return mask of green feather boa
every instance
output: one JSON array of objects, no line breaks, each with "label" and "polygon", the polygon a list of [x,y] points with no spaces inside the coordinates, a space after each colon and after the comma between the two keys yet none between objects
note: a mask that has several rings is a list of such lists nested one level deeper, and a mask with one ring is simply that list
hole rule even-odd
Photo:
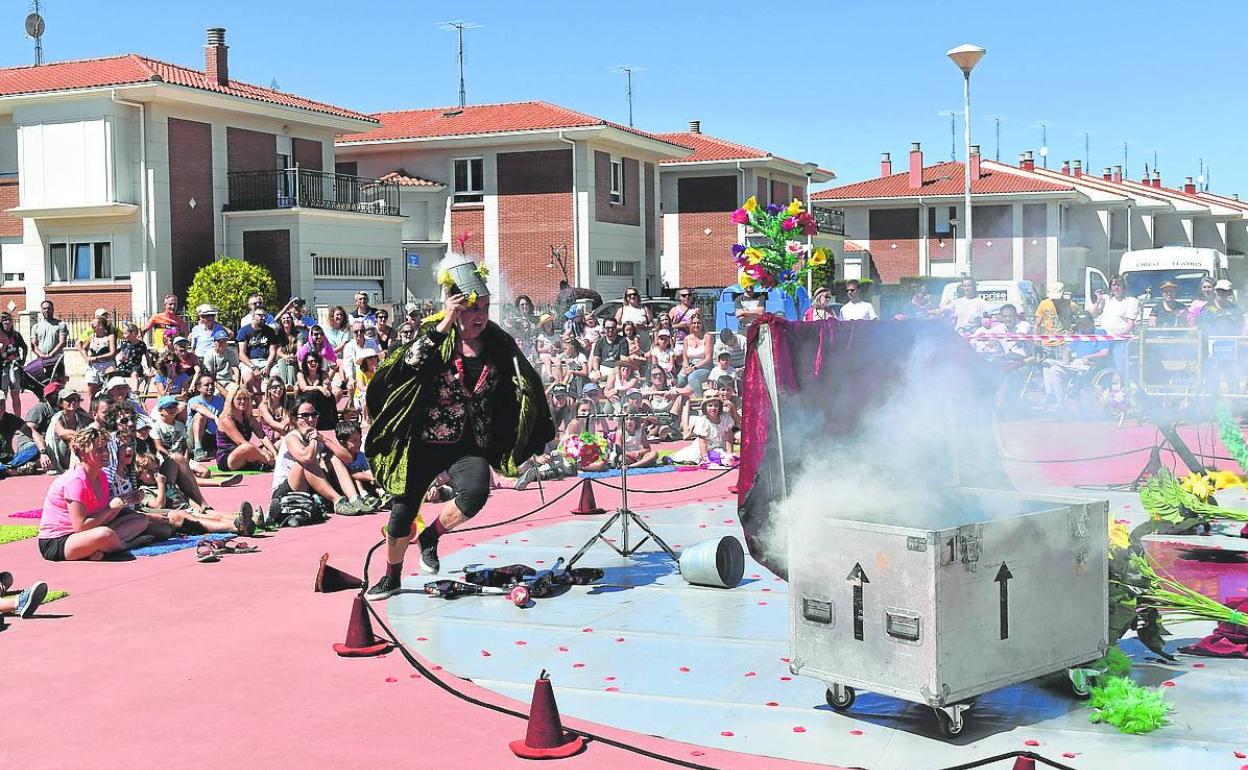
[{"label": "green feather boa", "polygon": [[1239,426],[1232,413],[1227,402],[1223,401],[1218,406],[1216,413],[1216,421],[1220,439],[1243,472],[1248,473],[1248,445]]}]

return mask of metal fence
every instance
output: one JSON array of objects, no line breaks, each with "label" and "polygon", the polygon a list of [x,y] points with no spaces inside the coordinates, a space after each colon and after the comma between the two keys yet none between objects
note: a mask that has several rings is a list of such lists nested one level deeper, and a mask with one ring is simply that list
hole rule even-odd
[{"label": "metal fence", "polygon": [[301,207],[393,216],[400,216],[399,185],[373,179],[329,172],[292,168],[228,173],[229,203],[223,208],[227,211],[250,211]]}]

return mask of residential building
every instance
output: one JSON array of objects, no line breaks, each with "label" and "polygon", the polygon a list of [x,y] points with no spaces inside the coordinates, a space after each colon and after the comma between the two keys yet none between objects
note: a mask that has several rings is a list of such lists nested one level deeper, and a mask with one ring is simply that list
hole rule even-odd
[{"label": "residential building", "polygon": [[[825,183],[835,178],[835,174],[812,163],[800,163],[703,133],[699,120],[692,120],[687,131],[658,134],[664,140],[693,148],[692,154],[659,162],[662,233],[662,280],[669,287],[722,287],[736,284],[737,274],[730,247],[747,236],[746,226],[732,224],[730,214],[751,194],[764,206],[773,202],[785,205],[795,198],[806,203],[811,183]],[[843,238],[843,222],[830,210],[825,210],[816,241],[840,255],[839,241]]]},{"label": "residential building", "polygon": [[658,164],[663,158],[688,155],[691,149],[659,136],[545,102],[533,101],[386,112],[375,115],[379,127],[339,136],[336,145],[338,170],[380,177],[395,174],[414,181],[399,188],[406,218],[401,239],[406,250],[419,256],[419,267],[410,271],[409,294],[419,297],[436,296],[433,266],[462,237],[464,252],[482,259],[490,270],[490,288],[508,299],[526,293],[539,302],[553,300],[561,279],[599,291],[605,297],[617,297],[630,285],[650,294],[659,290]]},{"label": "residential building", "polygon": [[134,54],[0,70],[0,239],[4,275],[0,303],[35,309],[44,298],[53,299],[66,314],[87,313],[101,306],[140,317],[159,307],[164,292],[184,294],[197,269],[224,253],[269,267],[283,297],[298,293],[324,305],[339,302],[363,284],[381,294],[391,292],[401,258],[398,186],[334,174],[334,135],[375,127],[377,120],[361,113],[231,78],[224,29],[208,29],[203,71]]}]

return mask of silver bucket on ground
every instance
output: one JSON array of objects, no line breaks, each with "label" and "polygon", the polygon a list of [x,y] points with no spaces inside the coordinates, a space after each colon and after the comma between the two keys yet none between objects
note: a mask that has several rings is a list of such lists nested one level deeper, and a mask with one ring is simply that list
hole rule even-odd
[{"label": "silver bucket on ground", "polygon": [[744,550],[739,540],[733,536],[725,536],[696,544],[682,551],[679,561],[681,575],[689,584],[720,588],[732,588],[737,586],[743,577],[745,562]]}]

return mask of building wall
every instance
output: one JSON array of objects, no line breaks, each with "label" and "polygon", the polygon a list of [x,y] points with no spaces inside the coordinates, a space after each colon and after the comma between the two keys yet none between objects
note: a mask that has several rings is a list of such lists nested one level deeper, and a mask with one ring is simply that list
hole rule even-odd
[{"label": "building wall", "polygon": [[[600,222],[627,225],[640,225],[641,200],[648,197],[640,185],[639,163],[636,159],[612,155],[607,151],[595,150],[594,155],[595,190],[595,221]],[[614,204],[611,200],[611,164],[613,159],[621,162],[624,181],[622,202]]]},{"label": "building wall", "polygon": [[484,210],[484,204],[459,204],[452,207],[450,213],[450,222],[451,240],[453,245],[459,237],[466,232],[469,236],[461,250],[457,245],[451,247],[467,255],[479,258],[484,256],[484,245],[483,236],[485,215]]},{"label": "building wall", "polygon": [[169,195],[166,201],[170,225],[171,291],[184,297],[197,270],[215,260],[214,226],[216,217],[213,192],[212,143],[212,127],[209,123],[170,118],[168,124]]},{"label": "building wall", "polygon": [[500,292],[507,302],[520,294],[527,294],[538,302],[554,301],[562,275],[560,271],[546,268],[551,260],[551,246],[564,247],[569,264],[569,275],[572,282],[576,281],[572,210],[572,154],[571,149],[499,153],[496,160],[500,285]]},{"label": "building wall", "polygon": [[976,278],[987,279],[1013,279],[1013,252],[1014,248],[1013,205],[1008,205],[974,206],[974,229],[972,273]]},{"label": "building wall", "polygon": [[226,143],[229,172],[240,172],[276,169],[277,143],[277,134],[229,126],[226,130]]},{"label": "building wall", "polygon": [[0,238],[11,237],[21,237],[23,230],[23,223],[21,219],[5,213],[7,209],[17,207],[19,203],[20,192],[19,187],[19,179],[16,175],[9,177],[0,177]]},{"label": "building wall", "polygon": [[647,286],[643,289],[647,295],[658,294],[662,283],[659,266],[659,195],[656,163],[644,163],[643,168],[643,176],[645,188],[648,192],[647,204],[643,210],[643,223],[645,243]]},{"label": "building wall", "polygon": [[1026,204],[1022,206],[1023,226],[1023,279],[1032,281],[1037,287],[1038,292],[1047,282],[1047,243],[1048,231],[1047,208],[1045,204]]},{"label": "building wall", "polygon": [[246,231],[242,233],[242,256],[247,262],[265,267],[274,277],[279,304],[292,295],[291,263],[290,256],[291,239],[289,229],[274,229]]},{"label": "building wall", "polygon": [[868,224],[872,260],[883,282],[896,283],[900,278],[917,274],[919,269],[919,208],[905,208],[883,209],[869,209]]},{"label": "building wall", "polygon": [[323,151],[322,142],[297,137],[292,139],[293,159],[296,165],[303,169],[319,171],[323,169]]}]

